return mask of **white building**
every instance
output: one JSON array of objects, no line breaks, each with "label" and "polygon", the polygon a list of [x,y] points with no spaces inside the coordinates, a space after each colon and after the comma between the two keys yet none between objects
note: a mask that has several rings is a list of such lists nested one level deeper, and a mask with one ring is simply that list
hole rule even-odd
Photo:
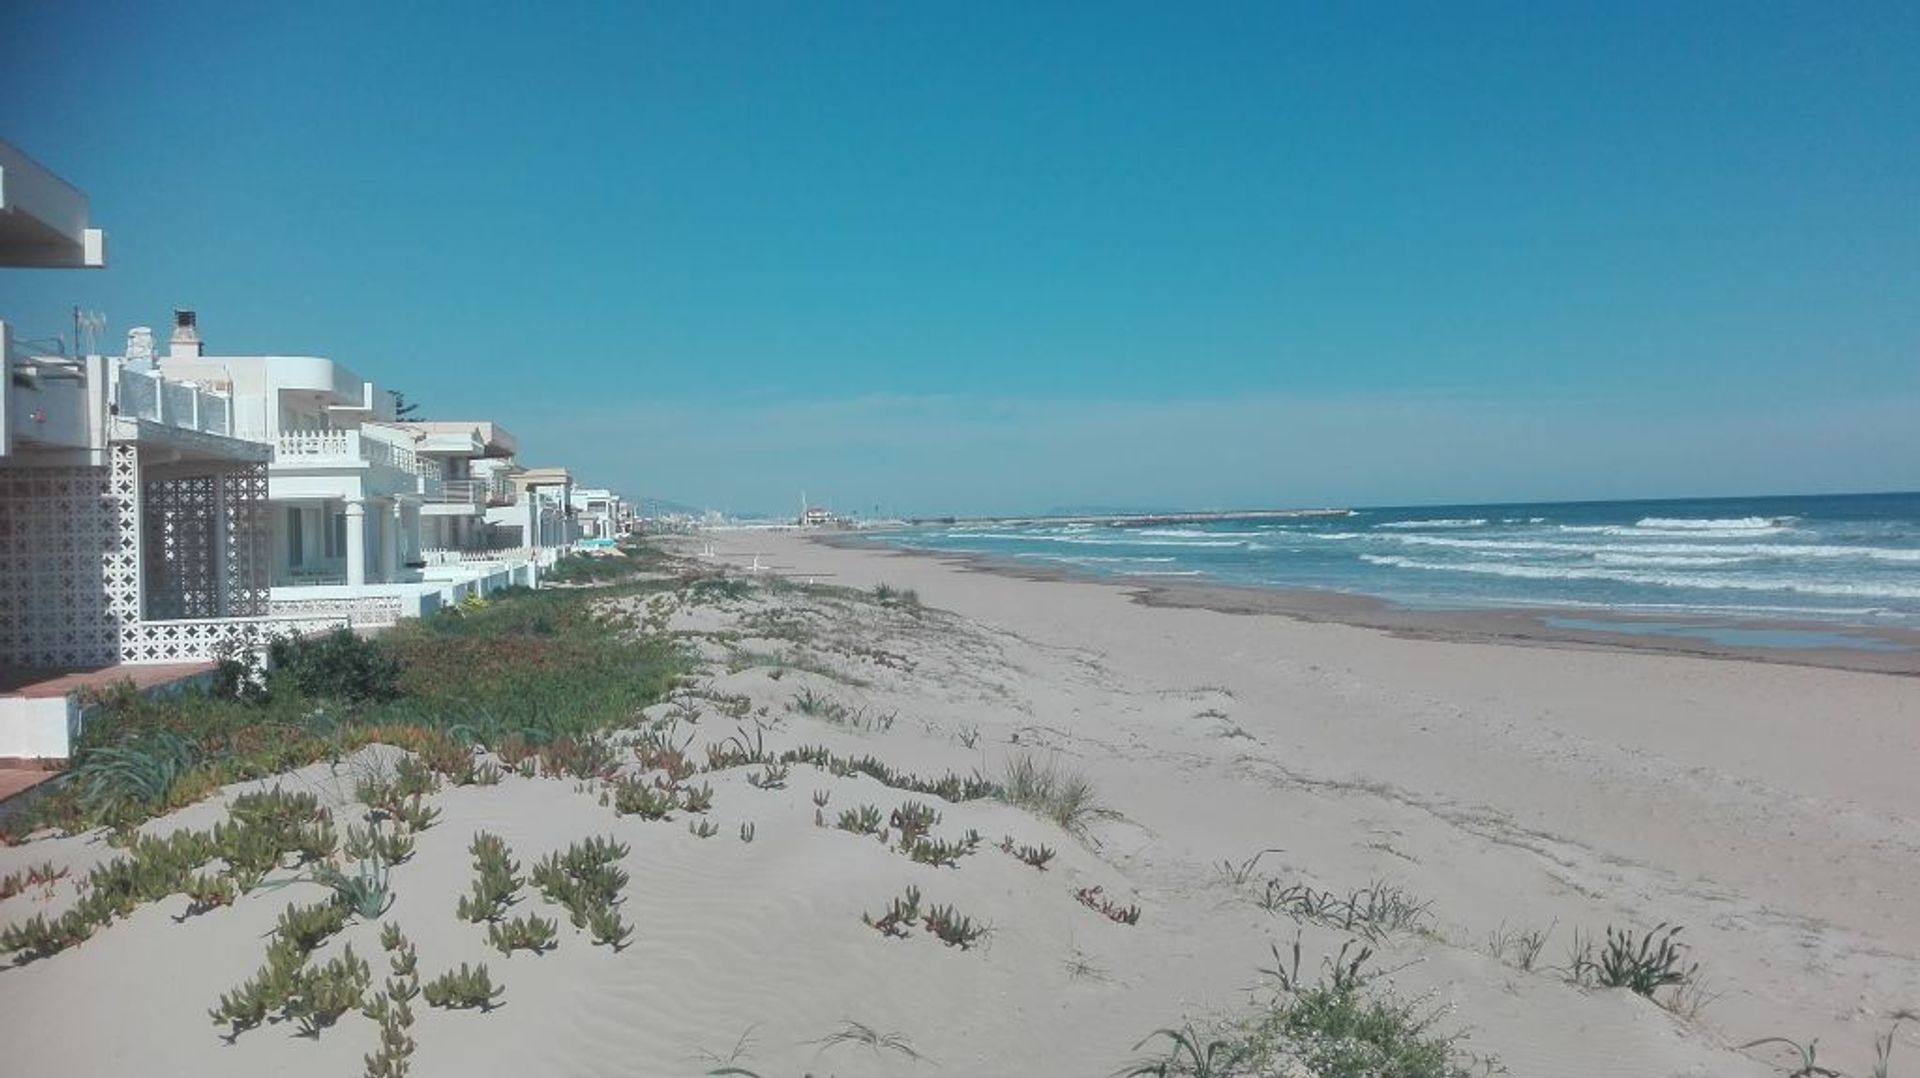
[{"label": "white building", "polygon": [[491,424],[430,424],[397,422],[392,395],[342,364],[328,358],[303,356],[223,356],[206,354],[192,312],[178,312],[169,352],[155,364],[167,376],[188,378],[226,392],[233,398],[235,434],[272,446],[269,491],[272,544],[272,606],[277,613],[344,613],[357,624],[385,624],[503,586],[535,583],[537,554],[450,567],[428,565],[422,522],[432,517],[433,534],[468,534],[468,517],[478,520],[500,487],[491,482],[472,485],[470,465],[512,451],[512,437]]},{"label": "white building", "polygon": [[602,488],[575,488],[572,492],[570,502],[581,539],[612,540],[627,534],[631,522],[628,508],[622,498],[611,490]]},{"label": "white building", "polygon": [[411,447],[422,474],[435,481],[422,495],[420,543],[429,563],[444,554],[491,554],[519,548],[517,541],[510,545],[495,536],[487,521],[487,510],[514,505],[516,491],[509,478],[518,439],[500,425],[489,421],[408,421],[382,425],[399,436],[411,439]]},{"label": "white building", "polygon": [[[76,693],[52,675],[98,671],[130,664],[204,663],[225,647],[340,624],[339,618],[281,618],[270,613],[270,534],[268,528],[268,446],[234,437],[235,401],[207,386],[161,376],[144,364],[97,356],[75,358],[49,345],[17,341],[8,322],[0,325],[0,535],[0,758],[66,757],[81,718]],[[0,142],[0,266],[96,268],[103,264],[104,239],[89,225],[86,198],[9,145]]]},{"label": "white building", "polygon": [[579,536],[572,505],[573,483],[568,469],[555,467],[527,468],[512,466],[502,468],[515,491],[512,504],[488,509],[486,519],[502,542],[541,551],[556,552],[572,544]]}]

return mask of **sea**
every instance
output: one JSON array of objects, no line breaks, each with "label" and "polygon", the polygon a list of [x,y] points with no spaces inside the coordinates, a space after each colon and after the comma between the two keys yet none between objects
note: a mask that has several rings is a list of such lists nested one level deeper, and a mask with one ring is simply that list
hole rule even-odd
[{"label": "sea", "polygon": [[1553,608],[1548,624],[1570,629],[1605,628],[1612,614],[1636,619],[1635,631],[1695,635],[1733,645],[1907,649],[1882,639],[1852,633],[1738,628],[1744,622],[1793,622],[1835,627],[1920,629],[1920,493],[1359,508],[1323,516],[1209,515],[1204,521],[1116,515],[924,524],[869,534],[874,541],[913,549],[969,554],[1090,575],[1351,593],[1417,609]]}]

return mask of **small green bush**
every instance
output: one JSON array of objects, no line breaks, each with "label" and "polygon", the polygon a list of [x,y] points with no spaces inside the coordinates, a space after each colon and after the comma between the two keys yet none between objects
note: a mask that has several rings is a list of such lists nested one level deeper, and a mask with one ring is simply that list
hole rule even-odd
[{"label": "small green bush", "polygon": [[553,921],[530,915],[504,922],[491,924],[488,930],[488,941],[503,954],[509,955],[516,950],[527,950],[537,954],[553,948],[557,937],[557,924]]},{"label": "small green bush", "polygon": [[353,703],[375,703],[390,700],[400,695],[401,662],[382,641],[361,638],[349,629],[342,628],[320,637],[304,640],[276,639],[270,647],[271,663],[304,695],[312,698]]},{"label": "small green bush", "polygon": [[470,969],[464,961],[457,970],[450,970],[422,986],[424,997],[430,1006],[448,1009],[477,1009],[490,1012],[504,993],[504,988],[493,985],[485,963]]}]

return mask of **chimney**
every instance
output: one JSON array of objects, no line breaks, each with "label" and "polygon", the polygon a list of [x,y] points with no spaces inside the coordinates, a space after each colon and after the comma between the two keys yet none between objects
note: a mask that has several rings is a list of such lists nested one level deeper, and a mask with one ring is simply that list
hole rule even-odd
[{"label": "chimney", "polygon": [[197,332],[197,317],[195,311],[176,309],[174,313],[174,328],[171,335],[169,353],[169,358],[200,358],[203,353],[203,343]]}]

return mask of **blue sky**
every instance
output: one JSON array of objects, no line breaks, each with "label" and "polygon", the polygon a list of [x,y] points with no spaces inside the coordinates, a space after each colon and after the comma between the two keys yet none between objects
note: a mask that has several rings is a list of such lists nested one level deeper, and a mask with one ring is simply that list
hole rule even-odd
[{"label": "blue sky", "polygon": [[530,463],[567,462],[586,481],[703,506],[785,509],[805,491],[840,508],[918,513],[1029,512],[1065,505],[1225,506],[1398,503],[1915,488],[1920,481],[1920,6],[1909,4],[1408,5],[832,4],[221,6],[27,3],[0,13],[0,133],[87,191],[110,238],[111,269],[94,274],[0,271],[0,309],[26,333],[62,332],[74,303],[106,311],[109,339],[191,305],[216,351],[330,354],[419,401],[430,418],[497,418],[520,435]]}]

